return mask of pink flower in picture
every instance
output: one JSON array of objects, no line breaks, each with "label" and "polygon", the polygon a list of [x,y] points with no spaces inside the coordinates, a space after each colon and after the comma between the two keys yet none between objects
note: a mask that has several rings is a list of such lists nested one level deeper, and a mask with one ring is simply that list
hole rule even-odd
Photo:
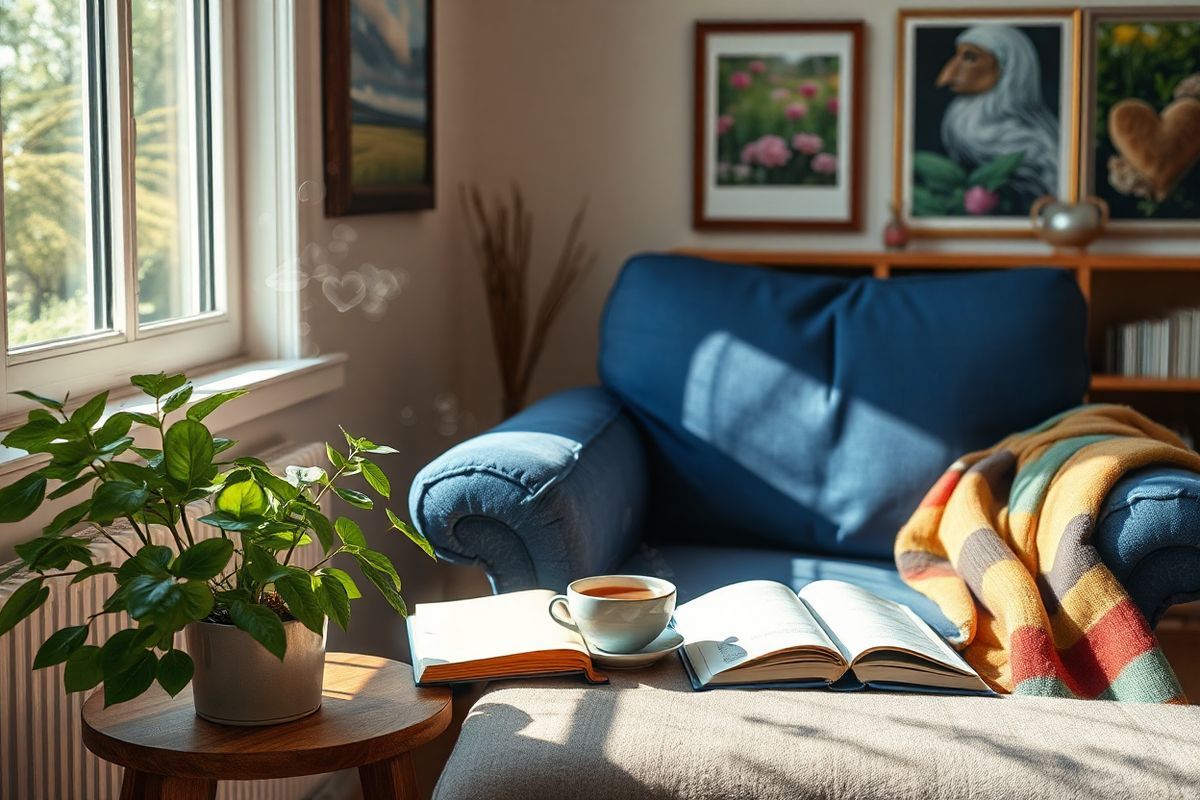
[{"label": "pink flower in picture", "polygon": [[823,145],[823,140],[819,135],[806,133],[799,133],[794,136],[792,140],[792,147],[798,152],[805,155],[813,155],[819,152]]},{"label": "pink flower in picture", "polygon": [[997,207],[1000,199],[999,194],[988,190],[982,186],[971,186],[965,193],[963,200],[964,208],[970,215],[987,215]]},{"label": "pink flower in picture", "polygon": [[729,132],[733,128],[735,121],[734,117],[728,114],[724,114],[719,117],[717,121],[717,131],[719,135],[723,135]]},{"label": "pink flower in picture", "polygon": [[752,77],[749,73],[742,71],[732,73],[730,77],[730,86],[735,89],[740,90],[744,90],[750,87],[752,83]]},{"label": "pink flower in picture", "polygon": [[771,97],[774,101],[782,103],[790,98],[791,92],[786,88],[780,87],[772,90]]},{"label": "pink flower in picture", "polygon": [[742,149],[740,156],[740,160],[742,163],[747,165],[756,163],[757,159],[757,150],[758,142],[754,141],[746,144]]},{"label": "pink flower in picture", "polygon": [[767,66],[764,60],[754,60],[748,65],[748,69],[753,73],[758,74],[765,74],[767,71]]},{"label": "pink flower in picture", "polygon": [[823,174],[836,174],[838,167],[837,156],[826,152],[822,152],[814,156],[811,162],[811,166],[814,171]]},{"label": "pink flower in picture", "polygon": [[761,137],[755,144],[755,157],[761,166],[769,168],[782,167],[790,161],[792,154],[785,141],[782,137],[772,134],[768,134]]},{"label": "pink flower in picture", "polygon": [[836,97],[830,97],[826,103],[826,107],[830,113],[836,115],[839,113],[840,105],[839,99]]},{"label": "pink flower in picture", "polygon": [[800,94],[809,99],[811,99],[817,95],[819,90],[818,86],[814,82],[808,81],[801,84],[799,89]]},{"label": "pink flower in picture", "polygon": [[784,113],[788,120],[792,121],[796,121],[805,117],[808,112],[808,107],[805,103],[799,102],[793,102],[785,108]]}]

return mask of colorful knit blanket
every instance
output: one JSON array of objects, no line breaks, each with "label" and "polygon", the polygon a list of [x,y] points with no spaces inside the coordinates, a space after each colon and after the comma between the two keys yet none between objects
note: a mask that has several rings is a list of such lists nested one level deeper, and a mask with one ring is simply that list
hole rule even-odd
[{"label": "colorful knit blanket", "polygon": [[951,641],[994,690],[1019,694],[1145,702],[1186,703],[1181,688],[1145,620],[1115,576],[1105,567],[1091,541],[1098,512],[1110,489],[1126,472],[1148,464],[1171,464],[1200,471],[1200,459],[1171,432],[1125,406],[1092,405],[1065,412],[1030,430],[1012,435],[990,449],[963,456],[937,481],[899,534],[895,546],[896,564],[905,582],[933,600],[959,631]]}]

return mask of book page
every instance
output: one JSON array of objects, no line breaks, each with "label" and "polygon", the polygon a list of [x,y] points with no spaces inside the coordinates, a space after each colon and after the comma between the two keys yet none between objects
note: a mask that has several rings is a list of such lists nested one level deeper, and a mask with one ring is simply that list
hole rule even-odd
[{"label": "book page", "polygon": [[830,651],[837,660],[838,648],[817,621],[789,587],[772,581],[747,581],[717,589],[678,607],[675,612],[675,628],[685,639],[684,650],[702,684],[706,684],[715,676],[787,649],[814,647]]},{"label": "book page", "polygon": [[409,619],[414,663],[420,661],[423,665],[452,664],[551,650],[572,650],[587,654],[587,649],[579,634],[555,622],[548,613],[548,605],[555,591],[537,589],[456,601],[418,604]]},{"label": "book page", "polygon": [[956,671],[971,674],[975,673],[949,645],[907,607],[883,598],[852,584],[834,580],[821,580],[809,584],[801,589],[799,596],[840,642],[849,660],[853,663],[868,652],[886,649],[914,653]]}]

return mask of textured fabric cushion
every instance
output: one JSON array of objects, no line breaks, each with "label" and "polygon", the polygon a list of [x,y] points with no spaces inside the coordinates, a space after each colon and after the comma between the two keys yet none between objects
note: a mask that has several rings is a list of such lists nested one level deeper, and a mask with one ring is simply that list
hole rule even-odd
[{"label": "textured fabric cushion", "polygon": [[603,321],[599,365],[602,381],[627,404],[648,435],[651,481],[650,536],[673,541],[770,545],[811,552],[890,559],[893,537],[928,488],[954,459],[1078,403],[1086,389],[1085,304],[1070,274],[1055,270],[1012,270],[878,280],[828,276],[714,263],[686,256],[650,255],[630,259],[611,294]]},{"label": "textured fabric cushion", "polygon": [[568,679],[495,683],[469,713],[434,795],[437,800],[532,800],[616,800],[620,798],[678,798],[682,800],[941,800],[1074,800],[1193,797],[1200,782],[1200,708],[1019,697],[985,698],[787,690],[720,690],[692,693],[676,658],[647,671],[611,672],[612,686],[590,687]]},{"label": "textured fabric cushion", "polygon": [[1103,560],[1123,584],[1152,626],[1171,605],[1200,598],[1200,475],[1176,468],[1150,467],[1131,472],[1114,486],[1101,510],[1093,540]]},{"label": "textured fabric cushion", "polygon": [[415,478],[408,497],[413,521],[447,560],[477,562],[485,568],[497,592],[544,586],[560,589],[577,576],[609,571],[632,551],[641,534],[646,485],[644,458],[639,434],[614,397],[599,387],[569,390],[541,401],[487,433],[456,446],[425,467]]},{"label": "textured fabric cushion", "polygon": [[678,588],[680,602],[685,602],[708,591],[739,581],[759,579],[774,580],[798,590],[813,580],[837,579],[858,585],[881,596],[907,605],[942,635],[949,636],[958,631],[932,601],[903,583],[892,562],[812,557],[778,550],[678,545],[644,545],[618,569],[621,573],[655,575],[673,582]]}]

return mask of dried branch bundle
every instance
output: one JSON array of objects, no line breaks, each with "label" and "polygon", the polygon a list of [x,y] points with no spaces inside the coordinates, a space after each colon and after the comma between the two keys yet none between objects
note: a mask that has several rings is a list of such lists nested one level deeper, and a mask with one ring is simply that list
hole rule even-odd
[{"label": "dried branch bundle", "polygon": [[573,218],[563,247],[547,286],[533,315],[532,328],[528,325],[530,303],[528,288],[533,222],[519,187],[513,183],[507,203],[501,196],[494,199],[490,209],[477,185],[459,185],[460,200],[483,279],[494,348],[500,374],[504,415],[509,416],[523,408],[534,371],[544,349],[548,334],[575,285],[595,264],[597,255],[579,240],[587,205],[584,200]]}]

